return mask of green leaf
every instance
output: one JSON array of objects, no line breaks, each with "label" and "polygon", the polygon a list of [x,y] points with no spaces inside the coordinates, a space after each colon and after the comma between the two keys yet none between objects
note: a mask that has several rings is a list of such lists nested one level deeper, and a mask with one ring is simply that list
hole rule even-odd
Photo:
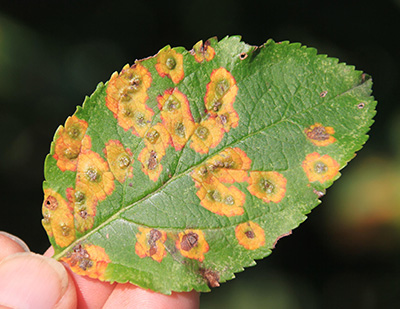
[{"label": "green leaf", "polygon": [[69,264],[76,273],[112,282],[130,282],[145,288],[168,294],[172,291],[206,291],[234,277],[234,273],[270,254],[279,238],[288,234],[303,221],[325,191],[340,175],[340,171],[368,139],[366,133],[373,121],[376,103],[371,95],[371,79],[360,71],[299,44],[269,41],[260,47],[249,46],[236,37],[227,37],[219,42],[215,39],[197,43],[190,52],[182,48],[164,47],[156,56],[135,62],[133,66],[125,66],[120,74],[114,73],[107,84],[100,83],[95,91],[57,131],[45,164],[43,223],[55,251],[54,257]]}]

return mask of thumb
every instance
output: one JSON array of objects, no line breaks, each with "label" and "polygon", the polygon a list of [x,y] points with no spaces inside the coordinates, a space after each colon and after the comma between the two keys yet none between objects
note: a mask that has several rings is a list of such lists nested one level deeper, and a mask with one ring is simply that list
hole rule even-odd
[{"label": "thumb", "polygon": [[73,281],[69,276],[62,264],[51,258],[28,252],[11,254],[0,263],[0,306],[16,308],[76,308],[76,293]]}]

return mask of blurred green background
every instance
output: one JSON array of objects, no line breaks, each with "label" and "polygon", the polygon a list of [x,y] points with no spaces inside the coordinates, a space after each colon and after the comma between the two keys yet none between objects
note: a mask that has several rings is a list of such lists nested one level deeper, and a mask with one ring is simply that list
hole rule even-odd
[{"label": "blurred green background", "polygon": [[260,45],[269,38],[302,42],[372,75],[374,82],[374,95],[378,102],[378,111],[368,144],[342,172],[343,177],[329,189],[322,203],[292,235],[281,240],[272,255],[210,293],[202,295],[202,308],[272,308],[280,309],[321,308],[400,308],[400,110],[398,102],[400,62],[400,1],[391,0],[371,1],[288,1],[220,1],[216,0],[190,1],[85,1],[15,0],[0,2],[0,167],[1,197],[0,228],[23,238],[34,252],[43,252],[49,244],[41,223],[43,164],[56,128],[82,104],[85,95],[91,95],[99,81],[107,81],[113,72],[138,59],[153,55],[165,45],[191,47],[200,39],[238,34],[249,44]]}]

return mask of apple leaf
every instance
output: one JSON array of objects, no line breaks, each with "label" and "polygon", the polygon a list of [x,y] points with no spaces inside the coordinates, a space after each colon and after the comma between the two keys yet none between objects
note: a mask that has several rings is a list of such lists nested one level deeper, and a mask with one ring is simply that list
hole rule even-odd
[{"label": "apple leaf", "polygon": [[303,221],[325,191],[340,175],[339,171],[352,159],[368,138],[366,134],[373,121],[376,103],[371,95],[372,82],[369,76],[333,58],[318,54],[315,49],[287,42],[276,43],[271,40],[259,47],[251,46],[240,41],[240,37],[232,36],[219,41],[214,38],[196,43],[191,51],[167,46],[156,55],[125,66],[120,73],[114,73],[106,84],[100,83],[95,91],[57,131],[45,162],[43,225],[55,250],[54,258],[67,262],[76,273],[111,282],[130,282],[141,287],[168,294],[172,291],[207,291],[234,277],[234,273],[256,264],[254,260],[268,256],[280,237],[287,235]]}]

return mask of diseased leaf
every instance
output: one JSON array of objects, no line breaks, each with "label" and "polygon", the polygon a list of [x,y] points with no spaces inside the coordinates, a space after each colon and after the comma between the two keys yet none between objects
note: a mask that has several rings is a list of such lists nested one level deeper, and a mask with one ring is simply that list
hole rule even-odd
[{"label": "diseased leaf", "polygon": [[347,164],[367,139],[366,133],[373,121],[376,103],[371,95],[371,79],[362,72],[299,44],[268,42],[260,47],[249,46],[236,37],[228,37],[219,42],[215,39],[197,43],[191,51],[167,46],[154,56],[124,67],[120,73],[114,73],[106,84],[100,83],[95,91],[57,131],[45,164],[43,223],[55,251],[54,257],[69,264],[76,273],[112,282],[131,282],[142,287],[168,294],[172,291],[206,291],[234,277],[234,273],[255,264],[254,260],[268,256],[279,238],[288,234],[303,221],[325,191],[340,175],[339,170]]}]

